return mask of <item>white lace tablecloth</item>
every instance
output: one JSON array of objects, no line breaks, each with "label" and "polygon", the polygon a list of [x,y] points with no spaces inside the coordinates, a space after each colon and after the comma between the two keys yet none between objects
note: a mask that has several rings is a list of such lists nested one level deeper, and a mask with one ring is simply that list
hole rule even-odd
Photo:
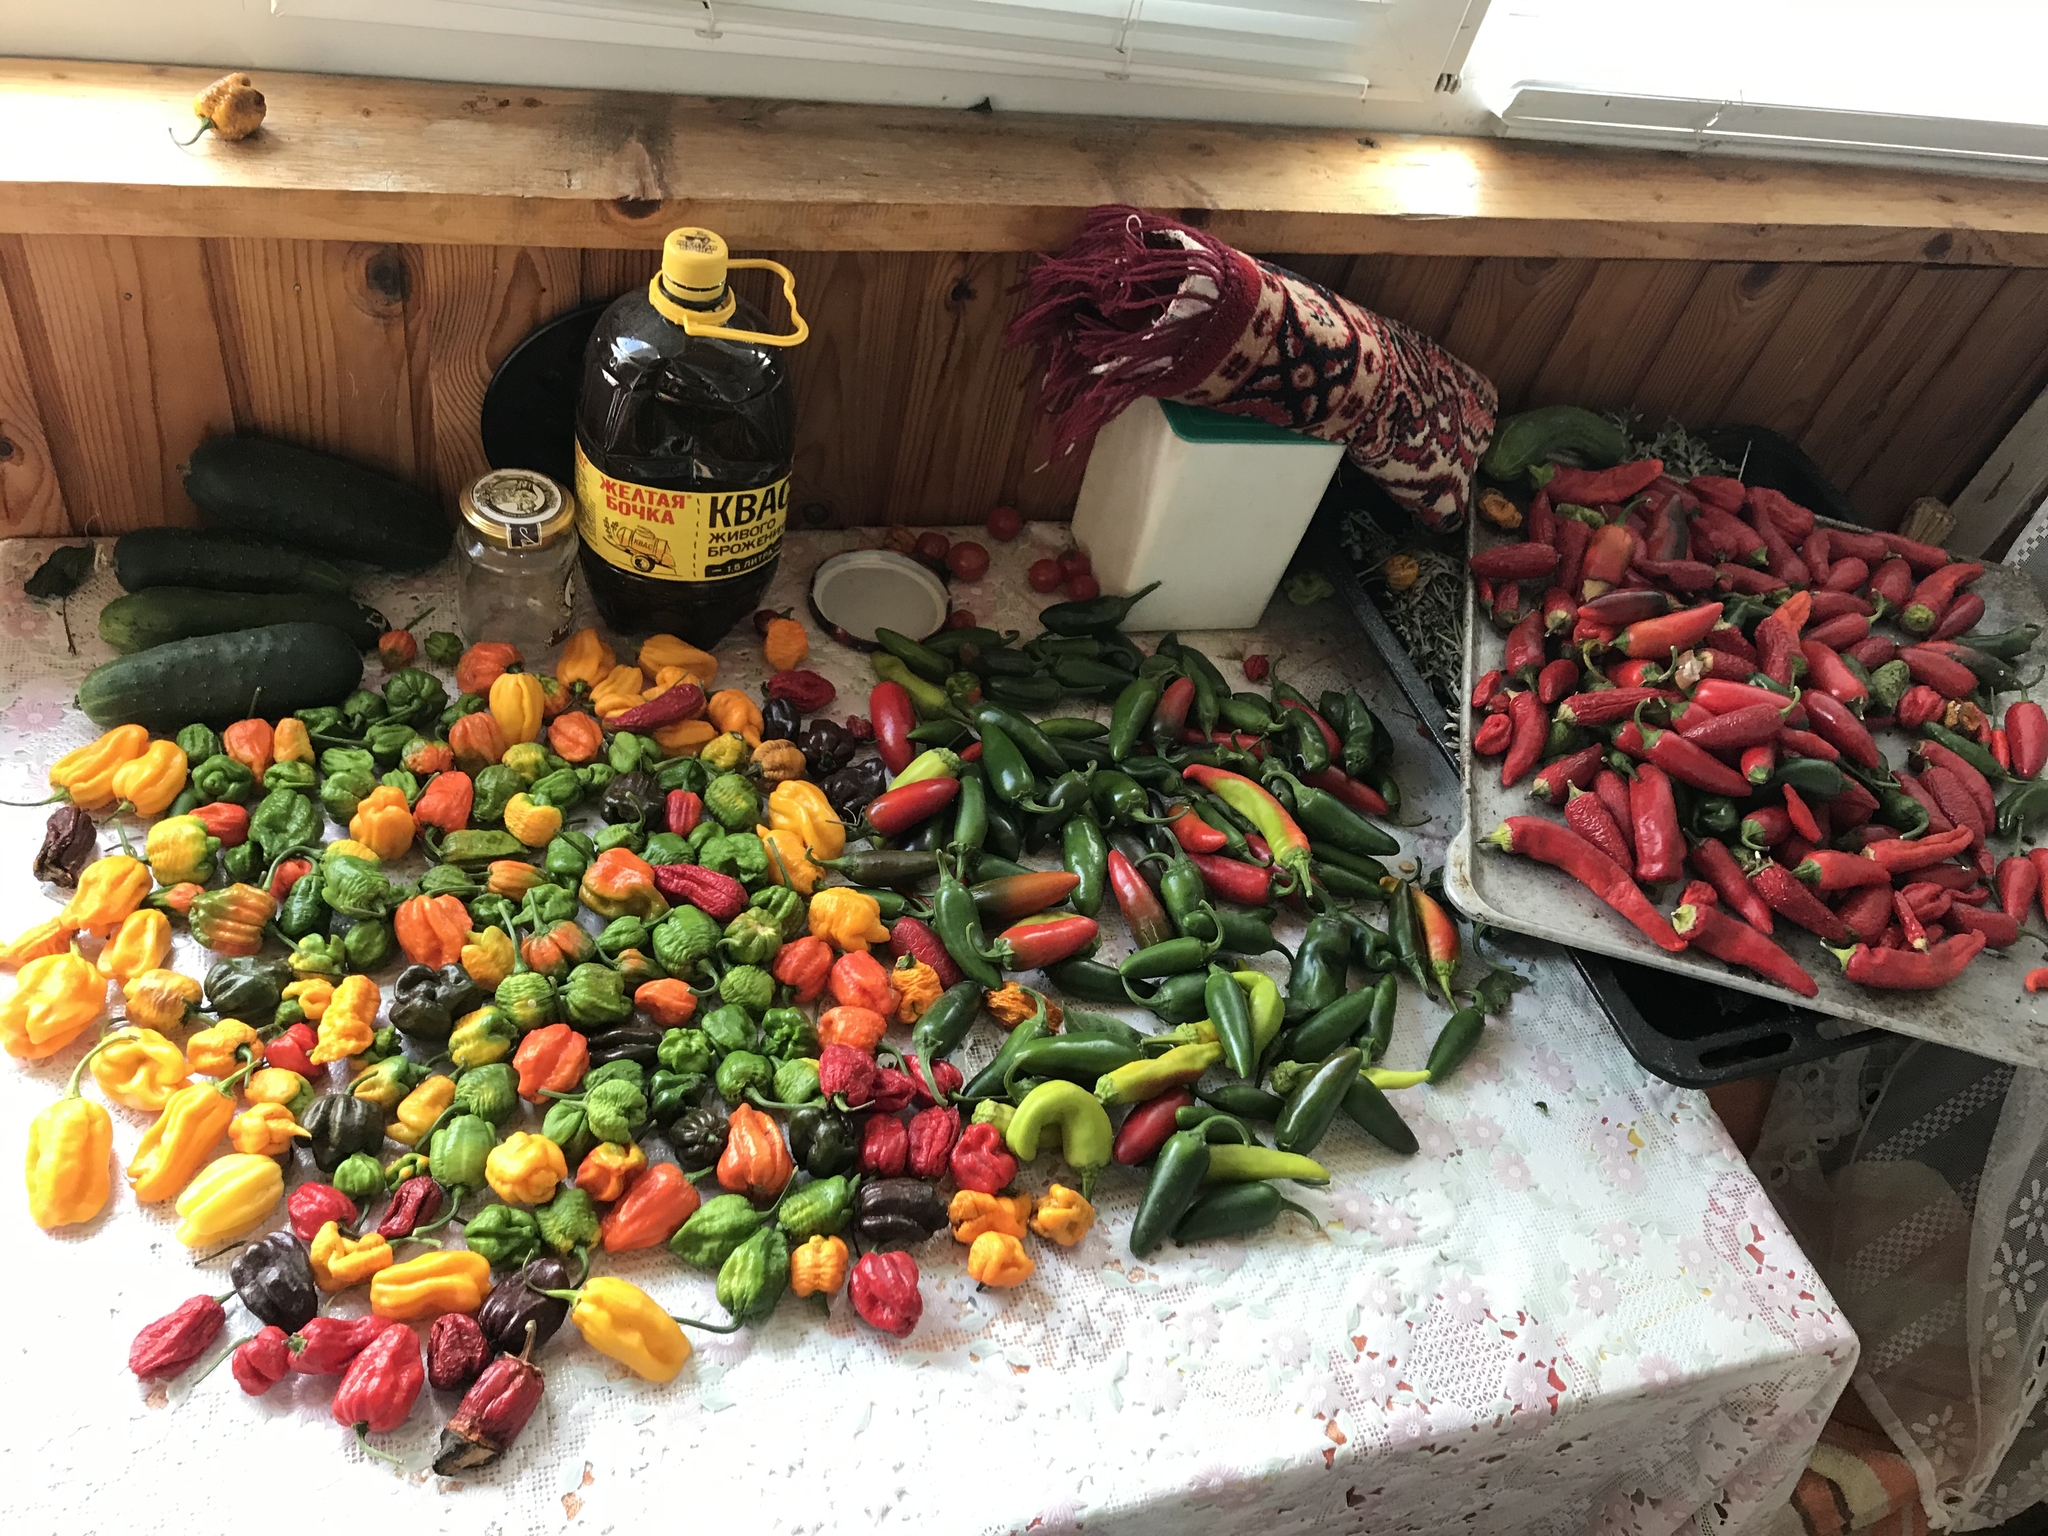
[{"label": "white lace tablecloth", "polygon": [[[695,1361],[668,1387],[632,1379],[563,1331],[544,1353],[549,1395],[524,1437],[499,1467],[471,1480],[440,1480],[425,1468],[452,1398],[428,1391],[406,1426],[383,1439],[410,1471],[367,1460],[327,1412],[332,1380],[292,1378],[262,1400],[245,1399],[224,1369],[198,1385],[138,1386],[123,1364],[135,1328],[193,1293],[227,1290],[224,1259],[200,1267],[174,1240],[167,1207],[137,1208],[118,1176],[111,1208],[89,1227],[46,1236],[30,1223],[19,1178],[0,1180],[8,1296],[6,1433],[0,1443],[11,1530],[205,1530],[344,1521],[352,1530],[619,1531],[705,1519],[734,1532],[1288,1532],[1756,1531],[1781,1504],[1858,1356],[1856,1339],[1701,1096],[1654,1081],[1628,1057],[1559,953],[1531,941],[1503,950],[1533,980],[1452,1083],[1398,1096],[1422,1150],[1399,1160],[1341,1124],[1319,1152],[1335,1174],[1328,1190],[1288,1190],[1328,1223],[1320,1235],[1291,1217],[1264,1234],[1131,1260],[1125,1241],[1141,1181],[1112,1169],[1097,1190],[1103,1221],[1075,1251],[1035,1244],[1037,1276],[1015,1292],[978,1292],[950,1239],[922,1246],[924,1319],[902,1342],[865,1328],[840,1296],[827,1317],[790,1300],[766,1323],[730,1337],[697,1336]],[[91,733],[70,702],[78,678],[106,654],[92,627],[114,584],[104,567],[70,605],[79,654],[67,655],[56,609],[19,595],[50,541],[0,544],[0,799],[36,799],[47,762]],[[1358,679],[1398,730],[1399,699],[1336,602],[1296,609],[1277,601],[1259,633],[1193,636],[1237,684],[1246,650],[1285,655],[1284,674],[1307,690]],[[27,872],[45,812],[0,809],[0,931],[10,935],[53,910]],[[1063,531],[1037,524],[956,602],[1028,632],[1037,605],[1020,575]],[[15,1161],[30,1117],[61,1089],[76,1050],[41,1065],[0,1061],[0,1126]],[[1411,806],[1435,814],[1416,852],[1438,864],[1454,786],[1428,746],[1410,737],[1398,749]],[[657,1251],[604,1262],[688,1315],[718,1316],[709,1281]],[[797,606],[816,560],[875,534],[793,535],[770,606]],[[444,572],[366,587],[394,620],[436,601],[430,630],[454,616]],[[1406,990],[1389,1066],[1420,1066],[1443,1013]],[[823,642],[813,663],[841,684],[840,713],[865,708],[865,661]],[[750,686],[762,670],[751,635],[732,637],[724,680]],[[133,1152],[144,1117],[114,1107],[116,1163]],[[230,1337],[251,1330],[231,1302]]]}]

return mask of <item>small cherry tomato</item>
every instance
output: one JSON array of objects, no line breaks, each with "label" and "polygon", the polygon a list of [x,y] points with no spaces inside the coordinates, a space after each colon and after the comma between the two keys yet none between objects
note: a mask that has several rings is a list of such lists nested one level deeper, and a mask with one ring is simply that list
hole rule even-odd
[{"label": "small cherry tomato", "polygon": [[1058,557],[1058,563],[1064,578],[1070,580],[1077,576],[1092,575],[1092,565],[1089,555],[1084,551],[1076,549],[1067,552]]},{"label": "small cherry tomato", "polygon": [[1085,601],[1099,596],[1101,591],[1100,584],[1091,574],[1083,573],[1070,577],[1065,584],[1065,594],[1070,601]]},{"label": "small cherry tomato", "polygon": [[965,582],[979,581],[987,572],[990,564],[990,554],[983,545],[970,541],[963,541],[953,545],[947,555],[946,562],[953,575]]},{"label": "small cherry tomato", "polygon": [[993,510],[986,519],[985,526],[987,533],[998,542],[1008,542],[1018,537],[1022,530],[1023,522],[1022,516],[1014,507],[1002,506]]},{"label": "small cherry tomato", "polygon": [[1034,562],[1029,568],[1027,574],[1028,583],[1033,590],[1042,593],[1049,593],[1058,588],[1064,578],[1058,560],[1047,558]]},{"label": "small cherry tomato", "polygon": [[914,546],[914,552],[919,558],[929,562],[944,563],[951,547],[949,539],[942,533],[930,531],[919,535]]},{"label": "small cherry tomato", "polygon": [[977,618],[971,611],[963,609],[953,609],[948,613],[944,628],[949,629],[961,629],[975,627]]}]

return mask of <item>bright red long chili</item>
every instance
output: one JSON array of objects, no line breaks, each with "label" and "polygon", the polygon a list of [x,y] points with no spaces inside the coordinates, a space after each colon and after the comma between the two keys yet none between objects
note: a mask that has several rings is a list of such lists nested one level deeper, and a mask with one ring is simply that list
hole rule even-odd
[{"label": "bright red long chili", "polygon": [[1675,650],[1686,650],[1698,643],[1720,619],[1724,604],[1715,602],[1631,623],[1617,636],[1614,646],[1632,658],[1666,658]]},{"label": "bright red long chili", "polygon": [[1779,709],[1760,703],[1743,707],[1725,714],[1715,715],[1700,706],[1700,719],[1695,723],[1689,710],[1685,716],[1673,718],[1683,738],[1708,751],[1718,753],[1738,753],[1751,747],[1765,744],[1776,738],[1782,724]]},{"label": "bright red long chili", "polygon": [[909,740],[909,733],[917,724],[915,709],[908,692],[900,683],[884,680],[871,691],[869,716],[878,753],[892,774],[901,772],[917,755],[918,745]]},{"label": "bright red long chili", "polygon": [[1862,942],[1873,942],[1881,936],[1891,920],[1893,911],[1892,890],[1888,884],[1863,885],[1847,893],[1835,906],[1836,913],[1855,940]]},{"label": "bright red long chili", "polygon": [[1794,875],[1824,893],[1833,894],[1864,886],[1890,886],[1890,875],[1861,856],[1827,848],[1817,848],[1792,870]]},{"label": "bright red long chili", "polygon": [[959,781],[948,776],[921,780],[886,791],[868,804],[863,813],[866,824],[882,836],[897,836],[931,818],[956,798],[959,792]]},{"label": "bright red long chili", "polygon": [[1634,720],[1628,720],[1614,734],[1613,745],[1631,757],[1655,764],[1676,780],[1713,794],[1737,797],[1749,794],[1750,786],[1737,771],[1673,731],[1644,727]]},{"label": "bright red long chili", "polygon": [[1556,527],[1559,562],[1554,583],[1567,592],[1576,603],[1581,593],[1583,568],[1593,532],[1588,526],[1574,517],[1559,517]]},{"label": "bright red long chili", "polygon": [[1682,866],[1685,847],[1679,824],[1675,798],[1669,777],[1657,766],[1646,762],[1638,768],[1631,787],[1631,811],[1634,829],[1635,875],[1641,883],[1655,885],[1677,878]]},{"label": "bright red long chili", "polygon": [[1922,787],[1933,799],[1953,826],[1971,832],[1971,849],[1979,847],[1993,824],[1983,816],[1981,809],[1959,777],[1940,765],[1927,765],[1919,777]]},{"label": "bright red long chili", "polygon": [[1569,593],[1562,586],[1554,586],[1546,591],[1539,608],[1546,634],[1554,635],[1568,632],[1576,620],[1576,607]]},{"label": "bright red long chili", "polygon": [[1848,705],[1869,695],[1866,685],[1848,669],[1837,652],[1825,645],[1808,638],[1800,642],[1799,649],[1807,664],[1807,685],[1809,689],[1817,689]]},{"label": "bright red long chili", "polygon": [[[1803,636],[1803,644],[1823,645],[1839,654],[1869,638],[1869,618],[1859,614],[1850,613],[1836,616],[1810,626]],[[1860,562],[1844,562],[1842,569],[1847,569],[1851,563],[1860,565]]]},{"label": "bright red long chili", "polygon": [[1176,1130],[1176,1117],[1179,1109],[1192,1106],[1196,1102],[1194,1094],[1186,1087],[1178,1087],[1161,1094],[1133,1108],[1119,1128],[1112,1144],[1112,1159],[1121,1166],[1135,1166],[1149,1160]]},{"label": "bright red long chili", "polygon": [[1967,633],[1984,617],[1986,605],[1982,595],[1972,592],[1960,595],[1942,615],[1932,632],[1931,639],[1937,641],[1949,640]]},{"label": "bright red long chili", "polygon": [[1211,893],[1227,901],[1249,906],[1263,905],[1271,896],[1272,869],[1209,853],[1189,852],[1187,857],[1200,871]]},{"label": "bright red long chili", "polygon": [[1605,806],[1630,848],[1630,858],[1616,861],[1626,870],[1633,868],[1633,832],[1627,778],[1603,762],[1596,770],[1590,787]]},{"label": "bright red long chili", "polygon": [[1915,681],[1933,688],[1945,698],[1952,700],[1965,700],[1977,687],[1976,676],[1969,668],[1931,646],[1911,645],[1900,650],[1899,659],[1904,661]]},{"label": "bright red long chili", "polygon": [[1552,502],[1589,506],[1625,502],[1652,484],[1664,471],[1662,460],[1645,459],[1600,470],[1589,470],[1558,466],[1544,488]]},{"label": "bright red long chili", "polygon": [[1752,886],[1775,913],[1832,943],[1848,942],[1849,935],[1839,916],[1823,905],[1807,886],[1794,877],[1790,870],[1776,861],[1766,861],[1751,878]]},{"label": "bright red long chili", "polygon": [[1494,846],[1550,865],[1572,875],[1667,952],[1680,952],[1686,944],[1650,902],[1626,871],[1569,828],[1533,817],[1508,817],[1485,841]]},{"label": "bright red long chili", "polygon": [[[1892,891],[1891,896],[1891,908],[1902,933],[1904,947],[1924,952],[1929,942],[1925,929],[1925,921],[1907,891]],[[1942,905],[1944,912],[1950,903],[1944,898]]]},{"label": "bright red long chili", "polygon": [[1671,613],[1674,606],[1668,595],[1650,588],[1632,588],[1609,592],[1577,607],[1575,616],[1613,627],[1624,632],[1626,627],[1646,620],[1657,619]]},{"label": "bright red long chili", "polygon": [[1886,990],[1932,990],[1952,982],[1986,945],[1985,937],[1977,933],[1953,935],[1923,952],[1875,949],[1860,944],[1848,951],[1834,951],[1843,962],[1846,979],[1858,984]]},{"label": "bright red long chili", "polygon": [[1913,750],[1928,768],[1939,767],[1958,779],[1988,823],[1996,821],[1995,794],[1988,780],[1974,764],[1943,744],[1929,739],[1914,742]]},{"label": "bright red long chili", "polygon": [[1809,713],[1811,730],[1853,762],[1873,770],[1881,767],[1882,755],[1870,732],[1839,697],[1831,692],[1808,691],[1800,696]]},{"label": "bright red long chili", "polygon": [[1585,788],[1592,782],[1604,758],[1602,750],[1596,743],[1544,764],[1531,782],[1530,795],[1553,804],[1563,804],[1571,787]]},{"label": "bright red long chili", "polygon": [[1599,795],[1571,786],[1565,812],[1566,824],[1626,871],[1634,868],[1634,851]]},{"label": "bright red long chili", "polygon": [[1775,770],[1777,758],[1777,743],[1771,740],[1743,750],[1738,762],[1738,770],[1747,783],[1755,785],[1767,783]]},{"label": "bright red long chili", "polygon": [[1814,979],[1788,955],[1757,930],[1713,906],[1689,901],[1673,911],[1673,929],[1692,946],[1723,962],[1741,967],[1808,998],[1815,996],[1819,989]]},{"label": "bright red long chili", "polygon": [[1881,598],[1892,612],[1900,611],[1910,599],[1913,583],[1910,566],[1903,559],[1888,556],[1872,568],[1868,584],[1869,594],[1874,598]]},{"label": "bright red long chili", "polygon": [[1106,867],[1112,889],[1125,922],[1131,933],[1134,947],[1141,949],[1173,937],[1175,931],[1157,895],[1121,851],[1112,848],[1107,856]]},{"label": "bright red long chili", "polygon": [[1536,682],[1536,692],[1539,702],[1548,707],[1559,703],[1577,687],[1581,675],[1579,665],[1571,659],[1561,657],[1547,663],[1538,675]]},{"label": "bright red long chili", "polygon": [[1923,869],[1945,862],[1970,847],[1970,835],[1967,828],[1957,828],[1944,833],[1931,833],[1914,840],[1896,839],[1874,843],[1866,847],[1859,856],[1873,861],[1893,876]]},{"label": "bright red long chili", "polygon": [[1613,589],[1623,578],[1636,551],[1636,538],[1626,524],[1609,524],[1592,533],[1582,565],[1578,591],[1583,599],[1589,601]]},{"label": "bright red long chili", "polygon": [[1511,695],[1508,714],[1511,724],[1510,742],[1500,770],[1501,787],[1511,787],[1530,772],[1539,760],[1548,735],[1549,723],[1542,706],[1534,692],[1525,689]]},{"label": "bright red long chili", "polygon": [[1099,926],[1093,918],[1075,914],[1054,915],[1047,914],[1028,918],[1000,931],[993,946],[999,966],[1006,970],[1038,969],[1068,958],[1095,943],[1099,936]]},{"label": "bright red long chili", "polygon": [[1663,690],[1650,687],[1602,689],[1574,694],[1562,701],[1556,710],[1556,717],[1565,724],[1596,728],[1612,724],[1629,717],[1637,707],[1650,700],[1672,697]]},{"label": "bright red long chili", "polygon": [[1910,633],[1923,636],[1931,633],[1963,588],[1983,575],[1985,566],[1977,562],[1953,562],[1934,570],[1919,582],[1899,615],[1899,624]]},{"label": "bright red long chili", "polygon": [[1716,892],[1724,903],[1752,926],[1767,935],[1773,931],[1774,920],[1769,906],[1756,894],[1728,847],[1717,839],[1707,838],[1693,844],[1688,855],[1688,863]]},{"label": "bright red long chili", "polygon": [[1557,570],[1560,556],[1557,548],[1523,542],[1501,545],[1473,554],[1467,562],[1473,575],[1497,583],[1511,583],[1523,580],[1548,578]]},{"label": "bright red long chili", "polygon": [[1823,840],[1824,834],[1811,810],[1793,785],[1787,783],[1781,787],[1785,809],[1794,831],[1810,842],[1818,843]]},{"label": "bright red long chili", "polygon": [[1996,867],[1993,881],[2000,907],[2017,920],[2024,922],[2040,891],[2040,871],[2029,857],[2016,854],[2002,859]]},{"label": "bright red long chili", "polygon": [[1994,727],[1990,732],[1988,748],[2001,770],[2009,775],[2011,771],[2011,760],[2009,740],[2006,730],[2002,727]]},{"label": "bright red long chili", "polygon": [[1718,714],[1728,713],[1738,708],[1758,704],[1769,704],[1780,711],[1785,722],[1797,728],[1806,728],[1809,723],[1808,713],[1799,701],[1766,688],[1728,678],[1714,676],[1702,680],[1692,692],[1692,697]]},{"label": "bright red long chili", "polygon": [[1792,659],[1797,652],[1802,631],[1811,614],[1812,596],[1804,590],[1796,592],[1757,625],[1752,637],[1759,653],[1761,671],[1778,683],[1789,687],[1793,680]]},{"label": "bright red long chili", "polygon": [[1951,926],[1984,939],[1988,948],[2006,948],[2017,942],[2020,935],[2020,925],[2010,913],[1979,908],[1959,902],[1952,902],[1946,920]]},{"label": "bright red long chili", "polygon": [[1340,768],[1330,767],[1313,774],[1300,775],[1304,783],[1335,795],[1354,810],[1375,816],[1384,817],[1390,813],[1390,806],[1377,791],[1345,774]]}]

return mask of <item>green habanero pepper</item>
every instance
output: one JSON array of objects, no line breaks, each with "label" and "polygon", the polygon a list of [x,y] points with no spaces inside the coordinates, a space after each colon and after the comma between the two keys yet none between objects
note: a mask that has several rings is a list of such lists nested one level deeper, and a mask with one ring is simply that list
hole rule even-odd
[{"label": "green habanero pepper", "polygon": [[672,1028],[665,1031],[657,1049],[657,1062],[662,1069],[681,1074],[708,1074],[712,1066],[712,1043],[701,1028]]},{"label": "green habanero pepper", "polygon": [[720,942],[720,953],[729,962],[766,966],[781,949],[783,940],[780,922],[766,912],[750,906],[736,914],[726,927]]},{"label": "green habanero pepper", "polygon": [[787,943],[807,933],[807,904],[802,896],[788,886],[772,885],[752,894],[748,906],[766,914],[776,922],[781,939]]},{"label": "green habanero pepper", "polygon": [[351,970],[363,973],[375,972],[384,968],[398,951],[391,923],[382,918],[356,920],[342,937],[342,946]]},{"label": "green habanero pepper", "polygon": [[327,775],[323,780],[319,791],[322,806],[329,818],[345,826],[355,814],[361,800],[367,797],[378,785],[372,772],[349,769]]},{"label": "green habanero pepper", "polygon": [[429,1165],[436,1180],[453,1193],[458,1204],[461,1192],[471,1192],[485,1187],[485,1162],[497,1141],[496,1128],[488,1119],[476,1114],[458,1114],[447,1120],[432,1135],[428,1149]]},{"label": "green habanero pepper", "polygon": [[771,974],[757,966],[749,964],[737,964],[728,968],[719,980],[719,995],[726,1004],[739,1006],[758,1018],[774,1004],[776,984]]},{"label": "green habanero pepper", "polygon": [[317,1167],[324,1173],[333,1174],[345,1160],[357,1153],[375,1154],[383,1146],[385,1118],[382,1109],[374,1103],[344,1094],[327,1094],[315,1100],[301,1123],[308,1134],[307,1145]]},{"label": "green habanero pepper", "polygon": [[345,1159],[328,1175],[333,1186],[360,1207],[366,1207],[386,1191],[383,1171],[375,1156],[367,1152],[356,1152]]},{"label": "green habanero pepper", "polygon": [[325,937],[329,929],[331,913],[322,894],[321,881],[309,873],[293,883],[278,911],[276,922],[280,933],[295,942],[311,936]]},{"label": "green habanero pepper", "polygon": [[858,1160],[862,1138],[852,1117],[821,1101],[802,1105],[789,1114],[788,1125],[791,1155],[797,1165],[814,1178],[828,1178],[851,1171]]},{"label": "green habanero pepper", "polygon": [[763,1319],[773,1310],[788,1286],[789,1246],[779,1227],[765,1226],[742,1242],[720,1267],[715,1289],[718,1301],[731,1315],[734,1327]]},{"label": "green habanero pepper", "polygon": [[705,1201],[683,1224],[670,1239],[669,1250],[683,1262],[699,1269],[712,1270],[719,1269],[740,1245],[762,1229],[767,1219],[744,1195],[722,1194]]},{"label": "green habanero pepper", "polygon": [[247,803],[253,792],[255,777],[248,767],[223,753],[216,753],[191,769],[191,783],[210,802]]},{"label": "green habanero pepper", "polygon": [[264,773],[262,783],[265,791],[289,790],[308,795],[317,793],[318,777],[312,763],[299,761],[273,763]]},{"label": "green habanero pepper", "polygon": [[186,725],[176,733],[175,742],[186,755],[188,763],[201,764],[223,752],[221,737],[203,722]]},{"label": "green habanero pepper", "polygon": [[468,1220],[463,1230],[465,1246],[485,1257],[494,1270],[518,1268],[536,1257],[541,1248],[541,1232],[538,1218],[530,1210],[494,1203]]},{"label": "green habanero pepper", "polygon": [[762,1018],[763,1054],[778,1061],[818,1055],[819,1042],[809,1017],[798,1008],[785,1007],[767,1009]]},{"label": "green habanero pepper", "polygon": [[679,1072],[657,1069],[650,1082],[648,1090],[650,1123],[665,1132],[686,1113],[700,1105],[709,1080],[703,1072]]},{"label": "green habanero pepper", "polygon": [[494,1001],[507,1015],[522,1035],[557,1020],[559,1011],[557,990],[554,983],[544,974],[528,970],[518,970],[502,979],[495,992]]},{"label": "green habanero pepper", "polygon": [[623,978],[610,967],[594,961],[576,965],[561,987],[559,996],[567,1022],[585,1030],[622,1021],[632,1013],[632,1003],[625,993]]},{"label": "green habanero pepper", "polygon": [[597,1144],[598,1139],[589,1127],[587,1112],[581,1102],[572,1099],[557,1101],[549,1106],[543,1117],[541,1134],[561,1148],[566,1163],[573,1169]]},{"label": "green habanero pepper", "polygon": [[714,1083],[721,1098],[729,1105],[736,1105],[759,1097],[772,1083],[775,1069],[766,1058],[752,1051],[742,1050],[729,1053],[719,1065],[714,1077]]},{"label": "green habanero pepper", "polygon": [[614,959],[625,949],[645,949],[651,941],[648,924],[641,918],[629,915],[612,919],[596,937],[596,947],[599,953],[608,959]]},{"label": "green habanero pepper", "polygon": [[842,1231],[852,1216],[859,1179],[837,1175],[815,1180],[792,1193],[781,1202],[777,1212],[778,1223],[791,1242],[800,1244],[813,1236],[836,1236]]},{"label": "green habanero pepper", "polygon": [[728,1003],[707,1013],[700,1022],[701,1033],[719,1052],[752,1051],[758,1039],[758,1032],[751,1014],[743,1007]]},{"label": "green habanero pepper", "polygon": [[539,1207],[535,1213],[542,1241],[556,1254],[565,1255],[578,1249],[588,1249],[598,1241],[601,1231],[599,1215],[589,1194],[571,1185],[563,1185],[546,1205]]},{"label": "green habanero pepper", "polygon": [[466,1070],[458,1079],[452,1107],[456,1113],[476,1115],[501,1128],[519,1106],[517,1072],[508,1062],[498,1061]]}]

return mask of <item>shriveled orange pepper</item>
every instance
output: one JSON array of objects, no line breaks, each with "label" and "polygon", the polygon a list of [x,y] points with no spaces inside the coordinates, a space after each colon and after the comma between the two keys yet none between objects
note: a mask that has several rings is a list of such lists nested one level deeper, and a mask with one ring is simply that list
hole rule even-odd
[{"label": "shriveled orange pepper", "polygon": [[575,1173],[574,1184],[594,1201],[608,1203],[620,1199],[625,1193],[630,1182],[649,1165],[644,1150],[636,1143],[601,1142],[585,1156]]}]

